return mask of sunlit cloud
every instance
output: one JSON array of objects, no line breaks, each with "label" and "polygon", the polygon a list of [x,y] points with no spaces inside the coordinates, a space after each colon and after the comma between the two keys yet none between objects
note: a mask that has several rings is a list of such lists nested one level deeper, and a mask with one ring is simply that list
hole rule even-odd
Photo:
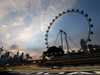
[{"label": "sunlit cloud", "polygon": [[[5,48],[10,51],[11,49],[11,52],[18,52],[16,51],[22,52],[29,53],[34,56],[36,57],[37,54],[42,54],[42,52],[46,50],[45,47],[45,40],[44,42],[45,36],[44,38],[45,32],[49,24],[55,16],[59,14],[59,13],[63,11],[71,8],[76,4],[76,0],[22,0],[3,0],[1,1],[0,2],[0,26],[1,24],[0,33],[0,37],[1,35],[0,42],[1,42],[0,47],[2,47],[2,45],[6,46]],[[12,48],[15,44],[15,49],[12,49]]]},{"label": "sunlit cloud", "polygon": [[8,27],[6,25],[2,25],[3,29],[4,28]]},{"label": "sunlit cloud", "polygon": [[6,38],[9,38],[10,36],[10,34],[8,34],[7,33]]}]

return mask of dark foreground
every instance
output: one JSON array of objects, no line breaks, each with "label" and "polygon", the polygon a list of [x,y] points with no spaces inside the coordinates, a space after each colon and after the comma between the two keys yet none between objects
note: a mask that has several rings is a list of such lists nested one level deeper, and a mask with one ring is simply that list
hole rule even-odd
[{"label": "dark foreground", "polygon": [[100,75],[100,71],[79,71],[75,72],[77,71],[71,72],[19,72],[5,71],[0,71],[0,75],[88,75],[86,74],[91,75]]},{"label": "dark foreground", "polygon": [[15,73],[10,73],[9,71],[0,71],[0,75],[19,75]]},{"label": "dark foreground", "polygon": [[71,66],[67,67],[69,66],[65,67],[67,66],[64,67],[52,69],[51,67],[40,67],[37,65],[30,65],[32,66],[27,66],[13,67],[7,67],[7,69],[4,69],[0,70],[0,75],[74,75],[72,74],[77,75],[88,75],[86,74],[93,75],[100,75],[100,65],[88,66]]}]

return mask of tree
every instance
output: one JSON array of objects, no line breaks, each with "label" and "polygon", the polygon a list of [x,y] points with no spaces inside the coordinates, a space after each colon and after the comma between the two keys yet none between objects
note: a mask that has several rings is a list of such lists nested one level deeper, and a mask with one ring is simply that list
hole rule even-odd
[{"label": "tree", "polygon": [[26,59],[32,59],[32,57],[29,57],[31,56],[27,53],[26,55]]},{"label": "tree", "polygon": [[27,52],[26,57],[27,60],[28,58],[29,60],[30,56]]},{"label": "tree", "polygon": [[32,57],[29,58],[32,59]]}]

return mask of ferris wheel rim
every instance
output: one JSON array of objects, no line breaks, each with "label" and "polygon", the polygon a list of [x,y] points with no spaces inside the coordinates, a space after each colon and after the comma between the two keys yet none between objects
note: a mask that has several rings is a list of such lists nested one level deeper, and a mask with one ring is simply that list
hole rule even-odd
[{"label": "ferris wheel rim", "polygon": [[94,25],[89,22],[91,22],[91,18],[88,18],[88,14],[84,14],[84,12],[83,11],[79,11],[77,8],[76,12],[73,8],[72,10],[63,11],[61,14],[60,12],[58,16],[55,16],[54,20],[53,18],[52,21],[49,25],[47,30],[46,31],[45,38],[46,44],[45,42],[47,50],[49,47],[48,40],[48,36],[50,29],[55,21],[59,18],[65,14],[72,13],[77,13],[82,15],[83,16],[84,16],[88,23],[89,29],[89,31],[87,32],[89,32],[86,40],[86,44],[89,40],[90,41],[92,40],[89,38],[92,33],[93,35],[93,31],[91,31],[91,29],[93,26]]}]

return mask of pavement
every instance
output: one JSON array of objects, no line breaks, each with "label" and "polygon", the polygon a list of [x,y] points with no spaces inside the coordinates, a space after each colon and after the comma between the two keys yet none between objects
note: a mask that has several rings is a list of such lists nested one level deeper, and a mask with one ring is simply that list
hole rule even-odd
[{"label": "pavement", "polygon": [[10,67],[7,69],[5,69],[1,70],[0,74],[3,73],[9,73],[7,74],[2,74],[5,75],[10,75],[8,74],[13,75],[23,75],[27,74],[32,75],[68,75],[72,74],[70,75],[74,74],[78,75],[76,74],[92,74],[90,75],[94,74],[92,75],[97,74],[95,75],[99,74],[100,74],[100,68],[98,65],[96,69],[96,65],[93,69],[93,65],[91,69],[88,68],[92,66],[86,66],[87,69],[85,69],[83,68],[82,70],[82,66],[78,67],[64,67],[57,69],[51,69],[51,67],[40,67],[36,65],[30,65],[32,66],[27,65],[29,66],[22,66],[18,67],[14,68],[16,67],[10,68]]},{"label": "pavement", "polygon": [[23,72],[68,72],[72,71],[70,72],[75,71],[100,71],[100,66],[95,66],[97,65],[93,66],[78,66],[74,67],[76,66],[66,67],[62,67],[57,69],[53,69],[50,67],[40,67],[37,65],[29,65],[31,66],[27,65],[29,66],[24,66],[13,68],[9,69],[11,68],[5,69],[8,71]]},{"label": "pavement", "polygon": [[[87,75],[87,74],[92,75],[100,75],[100,72],[96,71],[86,71],[72,72],[10,72],[7,71],[7,72],[5,71],[6,72],[2,72],[5,73],[3,75]],[[1,74],[1,73],[0,72],[0,74]],[[7,73],[9,74],[6,73],[9,72]]]}]

